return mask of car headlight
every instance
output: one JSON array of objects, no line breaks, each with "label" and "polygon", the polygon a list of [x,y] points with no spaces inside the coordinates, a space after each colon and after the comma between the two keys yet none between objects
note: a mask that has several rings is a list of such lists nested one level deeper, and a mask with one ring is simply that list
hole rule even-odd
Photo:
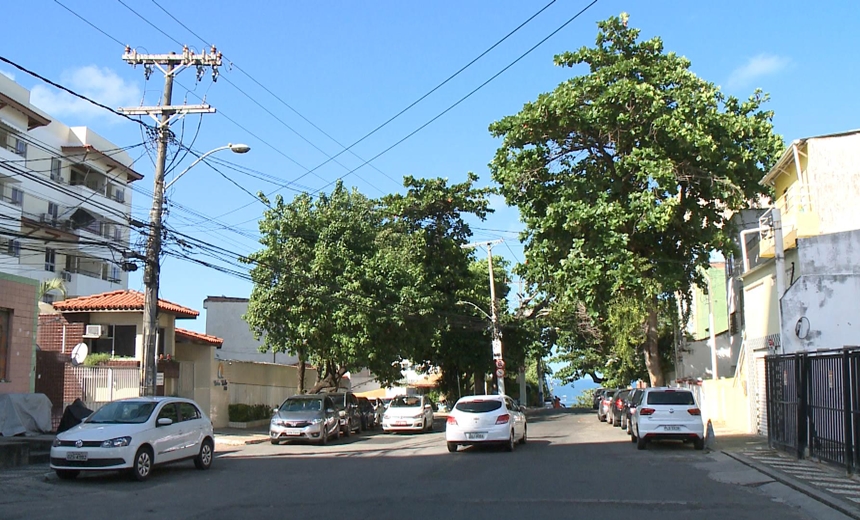
[{"label": "car headlight", "polygon": [[278,426],[285,426],[285,421],[278,419],[272,419],[271,421],[271,425]]},{"label": "car headlight", "polygon": [[423,413],[421,414],[419,414],[412,417],[414,419],[419,419],[424,417]]},{"label": "car headlight", "polygon": [[340,410],[339,413],[339,417],[342,418],[346,417],[346,411],[344,410]]},{"label": "car headlight", "polygon": [[391,418],[392,417],[387,414],[384,414],[383,416],[383,420],[390,420]]},{"label": "car headlight", "polygon": [[102,448],[111,448],[124,447],[129,445],[131,441],[131,437],[125,436],[127,437],[120,437],[103,441],[101,445]]},{"label": "car headlight", "polygon": [[316,424],[322,423],[324,420],[323,418],[319,418],[319,417],[311,420],[310,422],[315,425]]},{"label": "car headlight", "polygon": [[55,438],[52,443],[52,447],[56,447],[60,446],[60,442],[59,438]]}]

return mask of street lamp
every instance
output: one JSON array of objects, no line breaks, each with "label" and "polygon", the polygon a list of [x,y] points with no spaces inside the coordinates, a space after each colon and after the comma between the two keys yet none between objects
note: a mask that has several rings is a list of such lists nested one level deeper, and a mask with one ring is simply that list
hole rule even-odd
[{"label": "street lamp", "polygon": [[143,316],[143,335],[142,394],[155,396],[156,392],[157,356],[157,331],[158,297],[160,273],[160,260],[162,241],[162,221],[164,194],[167,189],[192,168],[198,164],[206,157],[214,153],[227,149],[242,154],[251,150],[247,144],[229,144],[209,151],[201,155],[169,183],[164,184],[164,150],[159,149],[159,160],[154,181],[153,202],[150,215],[150,228],[147,244],[144,275],[145,286]]}]

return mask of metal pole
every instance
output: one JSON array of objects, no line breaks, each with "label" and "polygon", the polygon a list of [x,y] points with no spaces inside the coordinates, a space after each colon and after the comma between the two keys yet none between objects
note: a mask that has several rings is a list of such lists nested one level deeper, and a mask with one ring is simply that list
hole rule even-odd
[{"label": "metal pole", "polygon": [[711,345],[712,380],[718,379],[718,363],[716,337],[715,326],[715,320],[713,299],[712,284],[709,272],[706,270],[708,296],[709,316],[709,333]]},{"label": "metal pole", "polygon": [[[493,338],[494,359],[503,360],[501,338],[501,334],[496,307],[496,298],[494,278],[492,251],[492,242],[487,244],[488,256],[488,265],[490,284],[492,334]],[[497,376],[498,395],[506,395],[505,389],[504,374],[501,377]]]}]

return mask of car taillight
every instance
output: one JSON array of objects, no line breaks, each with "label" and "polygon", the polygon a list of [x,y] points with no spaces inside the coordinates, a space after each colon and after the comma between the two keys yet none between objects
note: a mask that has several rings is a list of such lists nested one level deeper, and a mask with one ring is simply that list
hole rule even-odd
[{"label": "car taillight", "polygon": [[505,424],[509,422],[510,420],[510,415],[508,414],[503,414],[499,416],[498,416],[496,420],[496,424]]},{"label": "car taillight", "polygon": [[623,404],[622,400],[618,400],[617,402],[616,400],[616,408],[620,410],[623,408]]},{"label": "car taillight", "polygon": [[655,409],[647,408],[643,408],[639,410],[639,414],[640,416],[645,415],[645,416],[652,415],[655,411]]},{"label": "car taillight", "polygon": [[447,418],[446,423],[449,424],[456,425],[458,424],[456,418],[453,416],[449,415]]},{"label": "car taillight", "polygon": [[701,410],[697,408],[691,408],[687,410],[690,415],[699,416],[701,415]]}]

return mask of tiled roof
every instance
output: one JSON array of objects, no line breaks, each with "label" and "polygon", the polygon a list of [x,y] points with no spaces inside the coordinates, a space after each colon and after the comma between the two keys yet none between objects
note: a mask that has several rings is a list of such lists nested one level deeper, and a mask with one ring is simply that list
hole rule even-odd
[{"label": "tiled roof", "polygon": [[175,328],[175,333],[176,337],[193,342],[203,342],[220,348],[224,340],[218,337],[201,333],[180,328]]},{"label": "tiled roof", "polygon": [[[143,311],[144,303],[144,294],[138,291],[130,290],[119,290],[99,294],[74,298],[53,303],[54,308],[62,312],[87,312],[110,311]],[[198,311],[159,298],[158,307],[159,311],[176,315],[178,317],[195,318],[199,315]]]}]

